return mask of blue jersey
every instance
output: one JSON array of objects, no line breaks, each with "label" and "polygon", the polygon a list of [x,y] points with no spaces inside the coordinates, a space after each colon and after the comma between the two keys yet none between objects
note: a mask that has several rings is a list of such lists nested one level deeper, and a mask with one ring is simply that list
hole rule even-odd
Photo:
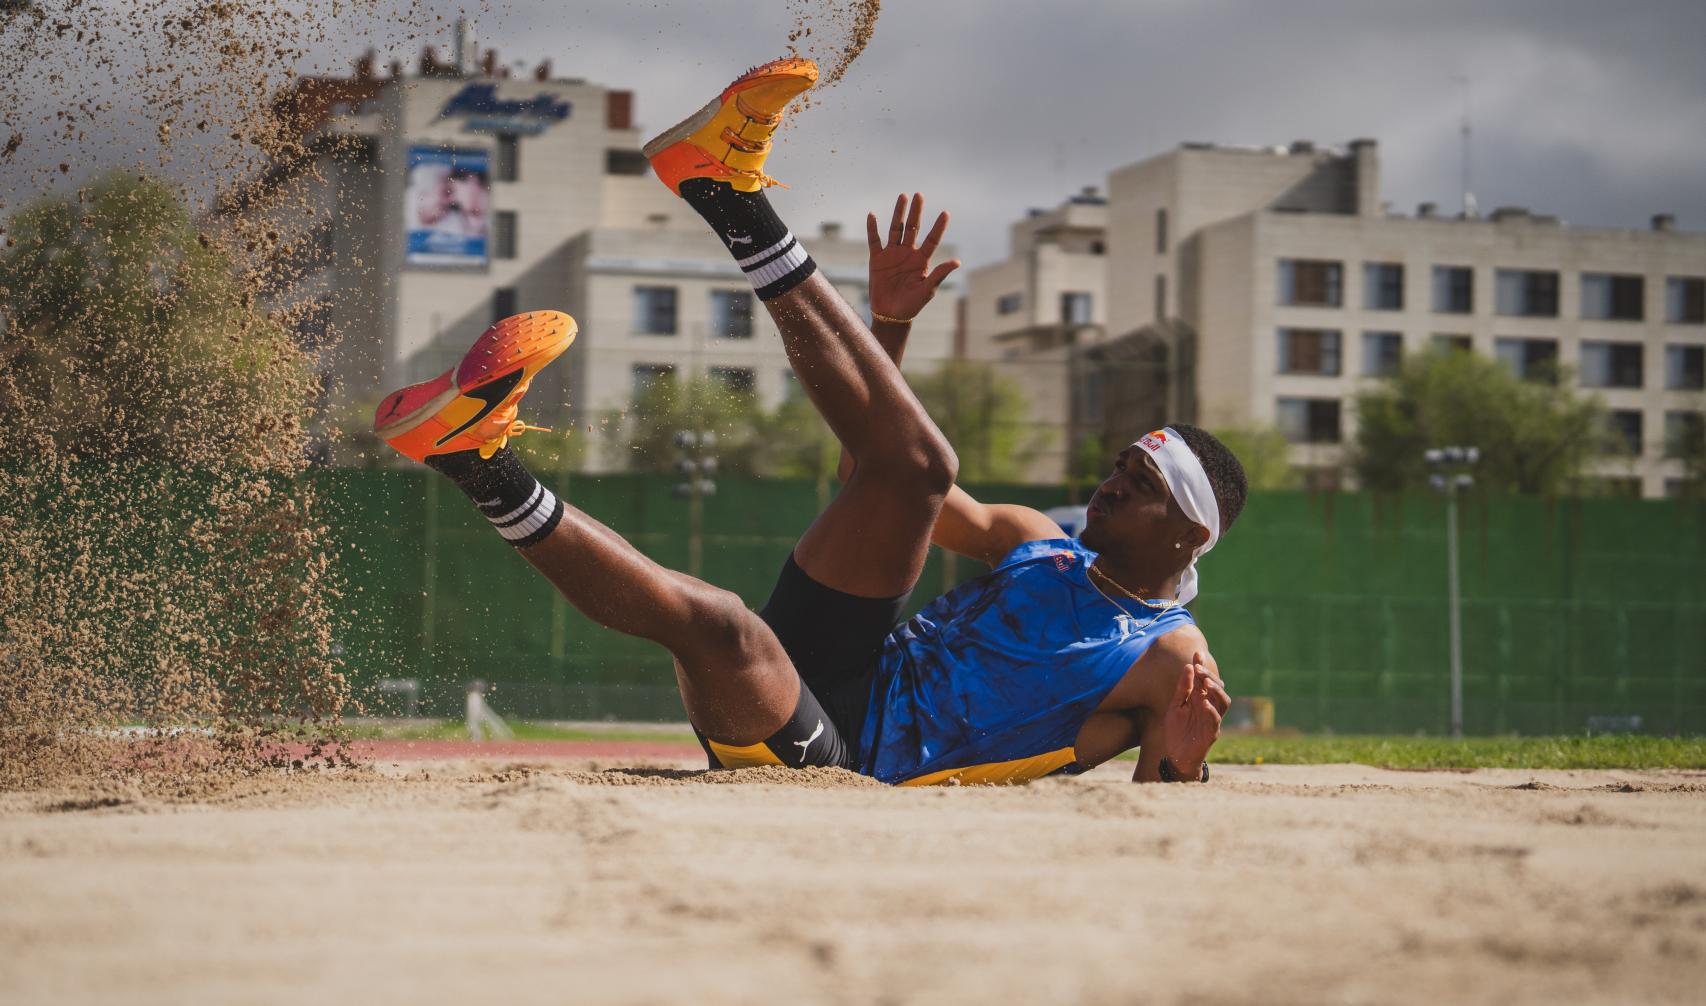
[{"label": "blue jersey", "polygon": [[1077,734],[1094,710],[1155,639],[1194,620],[1182,606],[1159,612],[1123,598],[1127,614],[1094,587],[1086,570],[1096,555],[1071,538],[1022,543],[992,570],[933,601],[888,637],[872,687],[871,701],[860,739],[861,771],[884,782],[920,785],[958,779],[965,782],[1018,782],[1079,768],[1074,750]]}]

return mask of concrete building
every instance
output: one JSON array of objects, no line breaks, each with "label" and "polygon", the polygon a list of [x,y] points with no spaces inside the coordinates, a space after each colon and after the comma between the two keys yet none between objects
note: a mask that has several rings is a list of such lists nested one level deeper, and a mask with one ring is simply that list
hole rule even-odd
[{"label": "concrete building", "polygon": [[[1379,162],[1375,141],[1357,140],[1344,150],[1319,150],[1310,144],[1251,149],[1191,144],[1111,173],[1108,186],[1104,342],[1128,344],[1127,358],[1165,366],[1154,418],[1185,417],[1207,426],[1276,425],[1293,441],[1293,461],[1321,484],[1336,484],[1357,419],[1349,401],[1359,389],[1391,372],[1404,355],[1438,344],[1493,355],[1524,376],[1542,379],[1562,364],[1585,391],[1601,394],[1627,453],[1598,464],[1594,473],[1648,497],[1676,491],[1685,472],[1669,448],[1706,419],[1706,234],[1679,232],[1668,215],[1639,230],[1578,228],[1519,209],[1502,209],[1484,218],[1444,217],[1428,204],[1409,217],[1392,213],[1379,201]],[[967,331],[969,347],[1004,345],[1012,330]],[[967,307],[971,324],[990,317],[975,304]],[[1073,397],[1086,397],[1082,374]]]},{"label": "concrete building", "polygon": [[967,273],[962,354],[974,359],[997,362],[996,373],[1017,385],[1029,401],[1032,419],[1049,434],[1045,446],[1029,461],[1027,475],[1035,481],[1058,480],[1080,435],[1072,391],[1078,348],[1105,341],[1108,312],[1107,201],[1096,188],[1086,188],[1051,210],[1034,209],[1010,227],[1008,258]]},{"label": "concrete building", "polygon": [[[581,333],[564,362],[540,374],[528,401],[533,422],[606,428],[597,421],[628,404],[635,387],[665,374],[708,373],[774,404],[787,394],[788,363],[774,328],[723,245],[687,206],[656,181],[644,160],[632,93],[553,75],[546,63],[524,79],[512,79],[490,50],[440,62],[429,48],[412,75],[395,63],[382,75],[365,56],[351,78],[305,80],[281,99],[304,138],[303,156],[281,162],[223,209],[233,228],[293,230],[272,299],[312,345],[335,333],[323,365],[338,387],[335,403],[352,412],[395,385],[432,378],[454,363],[488,324],[509,314],[551,307],[576,317]],[[865,241],[843,238],[839,225],[825,224],[798,233],[823,270],[856,308],[868,311]],[[953,298],[943,298],[919,319],[907,355],[908,367],[928,368],[952,353]],[[592,451],[586,457],[595,466],[608,452]]]}]

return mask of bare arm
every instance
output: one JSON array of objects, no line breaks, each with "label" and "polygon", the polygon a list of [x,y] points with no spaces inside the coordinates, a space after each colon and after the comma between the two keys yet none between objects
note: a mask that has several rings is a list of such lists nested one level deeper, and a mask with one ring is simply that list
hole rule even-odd
[{"label": "bare arm", "polygon": [[[895,364],[900,364],[910,332],[910,322],[932,299],[938,286],[960,265],[955,259],[930,269],[930,259],[941,242],[950,218],[946,212],[939,215],[920,245],[918,240],[923,214],[923,196],[914,193],[910,201],[903,195],[897,198],[885,244],[879,234],[876,215],[867,214],[867,234],[870,251],[870,293],[873,334]],[[933,544],[992,565],[1018,545],[1028,541],[1064,537],[1064,532],[1041,512],[1023,506],[981,504],[957,486],[951,489],[933,533]],[[851,475],[855,461],[843,450],[837,474],[844,481]]]}]

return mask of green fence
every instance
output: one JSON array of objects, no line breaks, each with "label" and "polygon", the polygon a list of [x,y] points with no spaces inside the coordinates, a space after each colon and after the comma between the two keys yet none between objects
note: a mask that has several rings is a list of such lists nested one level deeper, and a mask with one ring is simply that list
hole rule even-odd
[{"label": "green fence", "polygon": [[[1662,501],[1467,499],[1463,515],[1465,726],[1470,733],[1578,733],[1595,717],[1640,716],[1643,730],[1662,733],[1706,733],[1706,511],[1694,504]],[[1432,497],[1383,498],[1357,494],[1256,493],[1233,532],[1202,565],[1204,593],[1193,609],[1235,694],[1271,696],[1280,726],[1343,732],[1445,732],[1448,720],[1448,652],[1443,501]],[[494,681],[493,706],[515,716],[566,718],[680,719],[669,659],[658,647],[604,630],[581,617],[497,537],[454,488],[424,470],[318,472],[339,513],[349,616],[340,641],[349,666],[365,695],[383,678],[415,679],[425,714],[454,715],[467,679]],[[819,508],[817,489],[807,482],[725,479],[704,505],[703,577],[760,605],[790,547]],[[688,506],[672,495],[669,476],[614,475],[563,479],[553,488],[667,566],[687,567]],[[933,555],[916,593],[919,604],[982,567]],[[1064,491],[1044,486],[972,487],[979,497],[1045,507],[1066,502]]]}]

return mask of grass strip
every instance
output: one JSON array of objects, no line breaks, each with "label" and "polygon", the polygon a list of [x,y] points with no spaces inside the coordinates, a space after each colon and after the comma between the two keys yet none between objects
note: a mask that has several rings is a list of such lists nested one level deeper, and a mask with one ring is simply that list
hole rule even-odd
[{"label": "grass strip", "polygon": [[1633,735],[1586,737],[1480,737],[1455,740],[1449,738],[1404,736],[1226,735],[1215,745],[1210,761],[1232,764],[1315,764],[1352,763],[1392,769],[1442,770],[1488,768],[1533,769],[1706,769],[1706,738],[1674,738]]}]

